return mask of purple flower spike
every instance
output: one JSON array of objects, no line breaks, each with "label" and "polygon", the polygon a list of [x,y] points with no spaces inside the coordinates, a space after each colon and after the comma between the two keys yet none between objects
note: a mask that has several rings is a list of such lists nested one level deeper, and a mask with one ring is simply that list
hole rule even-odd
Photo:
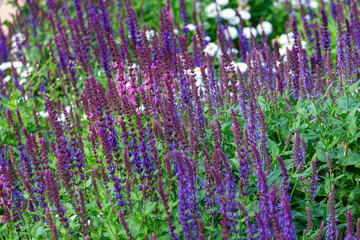
[{"label": "purple flower spike", "polygon": [[329,197],[329,214],[327,220],[328,221],[327,225],[327,229],[326,233],[327,237],[328,240],[333,240],[337,239],[338,233],[338,229],[336,223],[337,222],[337,218],[335,214],[335,188],[332,184],[331,191]]},{"label": "purple flower spike", "polygon": [[347,231],[345,240],[351,240],[355,239],[353,237],[353,222],[352,215],[350,210],[348,210],[347,215]]}]

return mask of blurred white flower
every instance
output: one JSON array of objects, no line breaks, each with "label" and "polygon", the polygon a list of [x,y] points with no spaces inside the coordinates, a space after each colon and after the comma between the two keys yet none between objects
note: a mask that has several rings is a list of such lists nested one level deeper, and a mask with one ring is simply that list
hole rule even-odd
[{"label": "blurred white flower", "polygon": [[138,107],[138,111],[142,111],[142,113],[145,109],[144,105],[141,104],[139,108]]},{"label": "blurred white flower", "polygon": [[[64,115],[63,111],[57,119],[58,122],[66,122],[65,113]],[[66,112],[69,113],[71,109],[71,106],[66,106],[68,107],[65,107]]]},{"label": "blurred white flower", "polygon": [[226,6],[229,2],[229,0],[216,0],[216,3],[221,6]]},{"label": "blurred white flower", "polygon": [[236,62],[238,63],[233,62],[232,63],[236,70],[237,66],[238,67],[241,73],[245,73],[247,71],[248,67],[246,63],[242,62]]},{"label": "blurred white flower", "polygon": [[[286,55],[287,51],[286,49],[289,49],[291,51],[294,45],[294,42],[288,42],[287,44],[282,46],[279,50],[280,55]],[[306,45],[307,45],[306,41],[301,41],[301,45],[303,49],[306,49]]]},{"label": "blurred white flower", "polygon": [[11,80],[11,76],[9,75],[8,75],[2,80],[5,82],[9,82]]},{"label": "blurred white flower", "polygon": [[246,5],[248,2],[248,0],[237,0],[238,5]]},{"label": "blurred white flower", "polygon": [[223,10],[220,12],[221,19],[222,18],[226,20],[230,20],[234,18],[235,16],[236,18],[236,14],[235,10],[231,9],[232,8],[228,8]]},{"label": "blurred white flower", "polygon": [[178,29],[174,29],[173,32],[176,36],[177,35],[179,34],[179,30]]},{"label": "blurred white flower", "polygon": [[153,30],[146,30],[145,34],[148,41],[152,39],[155,35],[155,31]]},{"label": "blurred white flower", "polygon": [[23,78],[19,80],[19,84],[22,85],[26,83],[27,81],[28,80]]},{"label": "blurred white flower", "polygon": [[216,54],[216,58],[220,59],[221,57],[222,59],[223,54],[221,50],[219,50]]},{"label": "blurred white flower", "polygon": [[37,114],[41,116],[39,117],[45,118],[49,117],[49,113],[46,111],[41,111]]},{"label": "blurred white flower", "polygon": [[301,41],[302,48],[305,49],[306,49],[307,42],[305,41]]},{"label": "blurred white flower", "polygon": [[264,32],[266,36],[267,35],[271,34],[273,30],[273,27],[271,23],[267,21],[263,21],[263,22],[258,24],[257,28],[257,32],[260,34],[262,34],[262,32]]},{"label": "blurred white flower", "polygon": [[15,34],[11,37],[11,42],[17,42],[17,41],[21,42],[25,40],[25,38],[23,34],[19,32]]},{"label": "blurred white flower", "polygon": [[237,38],[239,34],[238,35],[238,31],[237,28],[232,26],[228,26],[227,29],[226,31],[225,29],[225,35],[226,39],[229,39],[229,37],[233,40]]},{"label": "blurred white flower", "polygon": [[[245,10],[239,10],[238,12],[241,17],[242,20],[247,21],[251,19],[251,15],[250,12],[249,12]],[[237,16],[236,16],[233,18],[228,20],[229,24],[234,25],[236,25],[240,23],[240,18]]]},{"label": "blurred white flower", "polygon": [[[19,98],[24,102],[26,102],[28,100],[28,96],[27,95],[24,97]],[[20,100],[16,100],[14,101],[17,106]]]},{"label": "blurred white flower", "polygon": [[279,50],[280,55],[282,56],[286,55],[287,51],[287,49],[291,50],[293,45],[289,43],[290,44],[282,46]]},{"label": "blurred white flower", "polygon": [[208,18],[215,18],[217,15],[217,11],[221,11],[220,10],[219,6],[215,3],[214,2],[205,7],[205,13]]},{"label": "blurred white flower", "polygon": [[22,67],[23,65],[23,63],[19,61],[16,61],[12,62],[5,62],[0,65],[0,70],[3,71],[12,67],[12,64],[16,70],[17,69],[18,69]]},{"label": "blurred white flower", "polygon": [[84,121],[88,119],[88,115],[84,114],[82,118],[81,117],[81,121]]},{"label": "blurred white flower", "polygon": [[208,43],[204,50],[204,52],[210,55],[211,56],[215,56],[216,52],[220,49],[219,48],[215,43],[211,42],[209,43]]},{"label": "blurred white flower", "polygon": [[134,69],[136,69],[138,67],[137,64],[133,63],[130,67],[129,65],[129,68]]},{"label": "blurred white flower", "polygon": [[249,0],[237,0],[238,6],[238,10],[241,11],[239,10],[244,10],[248,11],[250,10],[250,6],[247,5],[248,1]]},{"label": "blurred white flower", "polygon": [[236,25],[240,23],[240,18],[236,16],[235,17],[229,20],[228,19],[229,24],[234,25]]},{"label": "blurred white flower", "polygon": [[[18,45],[19,43],[22,44],[25,39],[24,35],[20,33],[18,33],[14,34],[11,38],[11,54],[15,54],[20,50]],[[22,47],[22,45],[19,46]]]},{"label": "blurred white flower", "polygon": [[198,67],[197,66],[194,70],[195,74],[194,78],[196,79],[196,86],[200,87],[201,86],[203,85],[201,71],[202,70]]},{"label": "blurred white flower", "polygon": [[237,53],[238,55],[239,51],[237,49],[233,48],[230,50],[228,51],[231,52],[231,53],[236,55]]},{"label": "blurred white flower", "polygon": [[239,13],[242,19],[247,21],[251,19],[251,15],[249,11],[244,10],[240,10]]},{"label": "blurred white flower", "polygon": [[201,11],[202,10],[202,6],[201,2],[197,2],[196,1],[195,6],[198,11]]},{"label": "blurred white flower", "polygon": [[211,40],[212,39],[208,36],[205,36],[204,39],[205,41],[210,42]]},{"label": "blurred white flower", "polygon": [[193,24],[187,24],[186,27],[189,31],[195,31],[196,30],[196,26]]},{"label": "blurred white flower", "polygon": [[294,42],[293,33],[291,32],[287,34],[284,34],[280,35],[279,40],[278,38],[278,43],[282,45],[293,44]]},{"label": "blurred white flower", "polygon": [[22,72],[20,75],[21,78],[26,78],[30,76],[30,72],[31,72],[35,69],[32,67],[28,67],[28,69]]},{"label": "blurred white flower", "polygon": [[257,33],[256,29],[252,27],[253,28],[248,27],[244,27],[243,29],[243,33],[246,38],[249,39],[251,38],[251,32],[254,36],[255,38],[257,34]]},{"label": "blurred white flower", "polygon": [[317,9],[319,5],[319,3],[317,1],[313,0],[311,0],[309,3],[310,8]]}]

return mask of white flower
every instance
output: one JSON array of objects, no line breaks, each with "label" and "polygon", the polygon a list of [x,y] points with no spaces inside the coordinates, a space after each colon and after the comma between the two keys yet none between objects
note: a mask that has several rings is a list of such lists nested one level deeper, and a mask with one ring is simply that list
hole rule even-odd
[{"label": "white flower", "polygon": [[229,0],[216,0],[216,3],[221,6],[226,6],[229,2]]},{"label": "white flower", "polygon": [[266,36],[267,35],[268,35],[272,33],[273,27],[271,23],[267,21],[263,21],[262,23],[258,24],[257,28],[257,32],[258,30],[259,34],[263,34],[261,33],[264,32]]},{"label": "white flower", "polygon": [[[19,98],[24,102],[26,102],[28,100],[28,96],[27,95],[24,97]],[[16,105],[18,105],[20,101],[21,100],[16,100],[14,101]]]},{"label": "white flower", "polygon": [[246,63],[242,62],[236,62],[238,63],[233,62],[232,63],[236,70],[237,66],[238,67],[241,73],[245,73],[247,71],[248,67]]},{"label": "white flower", "polygon": [[21,42],[25,40],[25,38],[23,34],[19,32],[15,34],[11,37],[11,42],[15,42],[19,41]]},{"label": "white flower", "polygon": [[289,41],[288,35],[286,34],[281,34],[277,41],[280,45],[286,45]]},{"label": "white flower", "polygon": [[236,14],[235,10],[231,9],[232,8],[229,8],[225,9],[220,12],[220,16],[224,19],[226,20],[230,20],[234,18],[235,16],[236,18]]},{"label": "white flower", "polygon": [[22,85],[27,82],[27,80],[23,78],[19,80],[19,84]]},{"label": "white flower", "polygon": [[240,23],[240,18],[236,16],[233,18],[228,20],[229,24],[234,25],[236,25]]},{"label": "white flower", "polygon": [[305,41],[301,41],[301,45],[303,49],[306,49],[307,42]]},{"label": "white flower", "polygon": [[33,67],[29,67],[27,70],[23,71],[20,75],[20,77],[25,78],[29,77],[30,76],[30,72],[31,72],[35,69]]},{"label": "white flower", "polygon": [[202,76],[201,73],[201,69],[198,67],[197,66],[194,70],[195,74],[194,78],[196,79],[196,86],[200,87],[203,86]]},{"label": "white flower", "polygon": [[197,2],[196,1],[195,6],[198,11],[201,11],[202,9],[202,7],[201,2]]},{"label": "white flower", "polygon": [[140,105],[140,108],[139,106],[138,111],[142,111],[142,113],[145,109],[144,105]]},{"label": "white flower", "polygon": [[248,11],[250,10],[250,6],[247,5],[248,1],[249,0],[237,0],[238,4],[238,10],[241,11],[239,10],[244,10]]},{"label": "white flower", "polygon": [[11,80],[11,76],[9,75],[8,75],[2,80],[5,82],[9,82]]},{"label": "white flower", "polygon": [[189,31],[195,31],[196,30],[196,26],[193,24],[187,24],[186,27]]},{"label": "white flower", "polygon": [[65,122],[66,120],[65,116],[63,113],[60,115],[61,116],[57,118],[57,121],[60,122]]},{"label": "white flower", "polygon": [[219,6],[215,3],[214,2],[205,7],[205,13],[208,18],[215,18],[217,15],[217,11],[221,11],[220,10]]},{"label": "white flower", "polygon": [[313,0],[309,2],[309,4],[310,8],[317,9],[319,5],[319,3],[317,1]]},{"label": "white flower", "polygon": [[208,43],[204,50],[204,52],[210,55],[211,56],[215,56],[215,55],[219,48],[215,43],[211,42],[209,43]]},{"label": "white flower", "polygon": [[134,63],[130,66],[128,67],[131,69],[136,69],[138,67],[137,64]]},{"label": "white flower", "polygon": [[39,115],[43,118],[45,118],[49,117],[49,113],[46,111],[41,111],[37,114]]},{"label": "white flower", "polygon": [[248,1],[249,0],[237,0],[238,5],[247,5]]},{"label": "white flower", "polygon": [[20,50],[18,44],[18,43],[22,44],[23,43],[25,39],[24,35],[20,33],[18,33],[14,34],[11,38],[11,54],[15,54]]},{"label": "white flower", "polygon": [[155,31],[153,30],[147,30],[145,33],[146,37],[148,41],[152,39],[155,35]]},{"label": "white flower", "polygon": [[233,48],[228,52],[232,52],[231,53],[236,55],[236,53],[237,55],[239,51],[237,49]]},{"label": "white flower", "polygon": [[226,39],[229,39],[229,37],[233,40],[237,38],[238,36],[238,32],[237,28],[236,28],[232,26],[228,26],[227,30],[225,30],[225,35]]},{"label": "white flower", "polygon": [[279,40],[278,38],[278,43],[282,45],[294,44],[294,40],[295,42],[293,35],[295,35],[291,32],[287,34],[284,34],[280,35]]},{"label": "white flower", "polygon": [[177,35],[179,34],[179,30],[178,29],[174,29],[173,32],[176,36]]},{"label": "white flower", "polygon": [[69,218],[73,221],[77,216],[78,215],[75,215]]},{"label": "white flower", "polygon": [[285,45],[280,48],[279,51],[279,52],[281,56],[286,55],[287,51],[287,49],[291,50],[292,49],[292,45],[290,43],[289,45]]},{"label": "white flower", "polygon": [[243,32],[244,36],[248,39],[252,38],[251,37],[251,32],[254,36],[255,38],[257,34],[257,33],[256,29],[252,27],[250,30],[250,27],[244,27]]},{"label": "white flower", "polygon": [[216,54],[216,58],[220,59],[221,57],[222,59],[223,54],[221,50],[219,50]]},{"label": "white flower", "polygon": [[239,13],[242,19],[247,21],[251,19],[251,15],[249,11],[244,10],[240,10]]},{"label": "white flower", "polygon": [[208,36],[204,37],[204,40],[208,42],[212,41],[210,40],[212,39]]},{"label": "white flower", "polygon": [[23,63],[19,61],[16,61],[12,62],[5,62],[0,65],[0,70],[3,71],[12,67],[12,64],[14,68],[17,69],[22,67],[23,65]]},{"label": "white flower", "polygon": [[[66,121],[65,114],[64,115],[63,111],[57,119],[57,121],[61,122],[65,122]],[[68,107],[65,107],[66,112],[69,113],[71,109],[71,106],[66,106]]]},{"label": "white flower", "polygon": [[[287,44],[283,46],[279,49],[280,55],[286,55],[287,51],[286,49],[289,49],[291,51],[294,45],[294,43],[292,42],[288,42]],[[307,49],[306,48],[307,43],[305,41],[301,41],[301,45],[303,49]]]},{"label": "white flower", "polygon": [[84,121],[88,119],[88,115],[84,114],[81,120],[82,121]]}]

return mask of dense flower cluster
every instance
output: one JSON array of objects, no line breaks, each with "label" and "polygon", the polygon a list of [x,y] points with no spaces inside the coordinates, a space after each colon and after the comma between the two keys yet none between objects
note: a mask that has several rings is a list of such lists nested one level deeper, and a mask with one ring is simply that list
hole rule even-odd
[{"label": "dense flower cluster", "polygon": [[[120,5],[114,1],[84,1],[76,0],[63,3],[50,0],[43,5],[34,0],[27,0],[27,16],[17,15],[16,23],[10,26],[11,41],[0,31],[1,70],[0,81],[4,126],[8,139],[1,139],[0,152],[0,205],[4,212],[2,220],[11,233],[26,231],[28,221],[48,228],[48,238],[96,239],[97,229],[106,228],[106,233],[102,237],[129,239],[153,239],[165,235],[172,239],[209,239],[213,236],[224,239],[297,239],[302,234],[316,233],[313,237],[322,238],[324,231],[328,239],[338,239],[342,226],[338,217],[335,186],[331,185],[328,197],[320,200],[328,203],[327,218],[317,215],[316,231],[311,217],[312,209],[304,205],[308,218],[306,227],[294,225],[293,191],[309,191],[311,202],[317,197],[319,177],[316,158],[308,161],[310,150],[298,129],[290,129],[283,152],[272,152],[274,143],[268,136],[267,116],[260,98],[279,107],[278,100],[283,99],[290,113],[300,111],[294,105],[299,101],[321,99],[327,92],[332,99],[332,89],[340,89],[335,93],[340,98],[345,84],[350,86],[360,79],[359,64],[360,25],[357,2],[350,1],[331,10],[331,21],[324,1],[298,1],[292,3],[301,9],[299,18],[292,14],[287,25],[289,32],[272,41],[268,37],[274,29],[270,22],[260,20],[256,28],[243,24],[252,17],[245,1],[240,1],[238,9],[225,8],[230,1],[216,0],[204,8],[195,1],[191,10],[185,0],[179,0],[179,19],[175,19],[170,0],[159,11],[158,27],[144,24],[142,8],[139,19],[130,0],[124,0]],[[28,50],[34,48],[32,39],[48,31],[52,38],[45,47],[35,46],[39,51],[39,61],[52,63],[45,74],[41,74],[41,66],[29,67]],[[217,40],[212,42],[205,30],[203,16],[217,19]],[[346,213],[346,239],[353,239],[355,231],[352,212]],[[20,93],[16,108],[4,103],[16,93]],[[336,20],[337,40],[332,42],[330,30]],[[4,78],[11,70],[12,80]],[[150,221],[159,225],[150,228]],[[41,79],[33,85],[35,78]],[[336,45],[336,52],[330,49]]]}]

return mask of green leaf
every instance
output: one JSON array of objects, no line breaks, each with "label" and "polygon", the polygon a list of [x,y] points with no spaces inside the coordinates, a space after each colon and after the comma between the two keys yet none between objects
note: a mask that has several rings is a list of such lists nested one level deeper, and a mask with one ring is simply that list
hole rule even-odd
[{"label": "green leaf", "polygon": [[148,215],[153,211],[157,204],[156,202],[147,202],[146,206],[145,207],[145,215]]},{"label": "green leaf", "polygon": [[316,151],[318,159],[323,162],[327,162],[327,160],[325,151],[324,147],[319,144],[318,144],[316,148]]},{"label": "green leaf", "polygon": [[360,162],[360,154],[356,153],[351,153],[347,155],[340,161],[338,162],[343,166],[347,166],[352,165],[359,166]]},{"label": "green leaf", "polygon": [[277,154],[278,156],[279,154],[279,148],[277,144],[273,141],[270,139],[268,139],[268,141],[271,153],[272,158],[275,158]]},{"label": "green leaf", "polygon": [[91,184],[91,178],[89,178],[86,183],[86,188],[88,188]]},{"label": "green leaf", "polygon": [[350,84],[349,91],[350,93],[354,92],[358,87],[360,83],[360,80],[356,82],[351,85]]},{"label": "green leaf", "polygon": [[239,168],[239,160],[235,158],[230,158],[232,159],[228,159],[231,161],[232,165],[233,165],[237,168]]},{"label": "green leaf", "polygon": [[281,174],[281,170],[280,169],[276,169],[278,170],[271,172],[268,176],[268,183],[270,186],[274,184],[277,179],[278,179]]},{"label": "green leaf", "polygon": [[44,227],[39,227],[37,230],[37,236],[38,236],[42,235],[45,231]]},{"label": "green leaf", "polygon": [[311,140],[319,137],[319,134],[313,133],[307,133],[303,134],[300,134],[301,136],[304,140],[306,142],[309,140]]}]

